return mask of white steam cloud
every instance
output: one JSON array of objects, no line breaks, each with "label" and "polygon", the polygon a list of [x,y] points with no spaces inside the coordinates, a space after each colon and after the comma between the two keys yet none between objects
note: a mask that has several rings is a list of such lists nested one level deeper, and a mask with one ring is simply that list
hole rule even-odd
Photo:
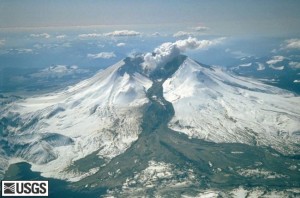
[{"label": "white steam cloud", "polygon": [[220,38],[212,40],[199,40],[195,38],[189,37],[188,39],[180,40],[175,41],[177,42],[171,43],[172,42],[165,43],[154,49],[153,53],[149,53],[145,54],[144,58],[144,62],[141,66],[146,70],[152,71],[153,70],[158,66],[162,65],[166,63],[177,56],[182,52],[184,52],[188,50],[200,49],[204,49],[217,44],[221,43],[225,38]]},{"label": "white steam cloud", "polygon": [[163,43],[162,45],[155,49],[153,54],[151,53],[147,53],[144,57],[144,61],[142,65],[142,66],[145,70],[149,70],[151,71],[153,70],[159,65],[167,62],[173,58],[180,54],[180,51],[176,44],[172,43]]}]

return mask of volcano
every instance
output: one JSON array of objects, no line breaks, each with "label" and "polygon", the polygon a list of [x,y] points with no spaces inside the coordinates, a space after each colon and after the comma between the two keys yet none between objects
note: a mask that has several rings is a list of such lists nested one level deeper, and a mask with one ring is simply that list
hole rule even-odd
[{"label": "volcano", "polygon": [[[245,191],[253,195],[265,194],[280,190],[299,188],[299,177],[300,100],[298,96],[291,92],[268,85],[253,79],[237,76],[219,67],[201,64],[183,55],[176,56],[151,70],[147,69],[142,55],[125,59],[79,83],[57,92],[15,100],[7,103],[0,109],[2,130],[0,165],[3,177],[10,164],[25,162],[31,164],[31,170],[40,172],[43,177],[54,178],[69,182],[70,188],[76,191],[96,192],[101,188],[107,189],[105,196],[129,197],[142,196],[166,196],[171,197],[208,195],[215,196],[231,196]],[[261,186],[273,186],[270,190]],[[287,193],[297,193],[291,190]]]}]

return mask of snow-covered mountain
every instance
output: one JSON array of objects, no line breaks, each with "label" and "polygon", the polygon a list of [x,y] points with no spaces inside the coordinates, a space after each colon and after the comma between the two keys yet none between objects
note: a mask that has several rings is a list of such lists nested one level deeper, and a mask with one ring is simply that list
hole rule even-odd
[{"label": "snow-covered mountain", "polygon": [[[81,173],[69,171],[68,167],[76,161],[96,152],[99,157],[108,161],[125,152],[138,138],[143,131],[142,124],[142,119],[147,109],[155,101],[162,107],[166,105],[165,99],[173,105],[175,113],[168,125],[171,129],[186,134],[192,138],[198,138],[216,142],[234,142],[255,145],[270,146],[283,153],[299,153],[300,113],[300,99],[290,92],[267,85],[251,79],[236,76],[225,71],[220,68],[202,65],[186,57],[179,55],[181,61],[177,61],[176,57],[156,68],[148,69],[142,57],[132,58],[127,58],[100,72],[91,78],[59,92],[17,100],[7,104],[0,110],[3,132],[0,165],[2,170],[6,170],[9,164],[19,161],[26,161],[32,164],[32,169],[40,171],[45,176],[77,181],[98,171],[100,167]],[[163,96],[148,95],[146,91],[161,82],[163,89]]]},{"label": "snow-covered mountain", "polygon": [[292,93],[275,87],[267,85],[249,78],[239,77],[226,72],[220,68],[214,67],[204,67],[191,59],[187,59],[173,75],[164,82],[163,87],[165,99],[171,102],[175,110],[175,115],[168,126],[174,130],[182,132],[193,138],[199,138],[215,142],[234,142],[255,145],[270,146],[283,153],[295,153],[299,154],[300,133],[300,98],[296,96]]},{"label": "snow-covered mountain", "polygon": [[93,77],[68,88],[63,91],[46,95],[23,99],[8,105],[1,111],[2,117],[2,121],[6,119],[13,120],[6,124],[4,130],[7,135],[1,139],[4,144],[8,147],[1,157],[3,162],[1,163],[2,169],[6,169],[8,164],[12,163],[16,160],[25,160],[33,165],[33,170],[41,171],[46,176],[74,180],[74,173],[70,176],[66,171],[62,172],[76,160],[80,159],[96,151],[100,158],[103,158],[108,160],[123,152],[137,139],[140,132],[140,123],[143,107],[148,101],[145,93],[152,83],[150,79],[136,72],[122,71],[128,66],[125,59],[110,67],[105,70],[98,73]]}]

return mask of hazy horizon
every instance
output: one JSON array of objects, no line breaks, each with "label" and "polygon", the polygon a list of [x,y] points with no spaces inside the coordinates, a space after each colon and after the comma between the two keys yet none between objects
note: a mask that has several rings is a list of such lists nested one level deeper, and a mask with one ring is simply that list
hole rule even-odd
[{"label": "hazy horizon", "polygon": [[124,2],[119,0],[111,1],[96,1],[92,0],[84,1],[57,1],[38,1],[34,0],[24,1],[10,1],[4,0],[0,2],[0,29],[30,28],[53,27],[51,28],[84,27],[99,26],[103,27],[124,26],[133,26],[150,28],[154,26],[157,28],[170,27],[175,27],[184,31],[192,30],[193,27],[203,27],[207,29],[198,29],[198,31],[204,31],[208,34],[241,35],[280,35],[284,36],[291,35],[296,35],[300,33],[300,28],[299,24],[300,12],[299,13],[300,2],[291,0],[283,1],[278,0],[270,1],[226,1],[226,3],[219,1],[195,1],[191,0],[179,1],[141,1],[129,0]]}]

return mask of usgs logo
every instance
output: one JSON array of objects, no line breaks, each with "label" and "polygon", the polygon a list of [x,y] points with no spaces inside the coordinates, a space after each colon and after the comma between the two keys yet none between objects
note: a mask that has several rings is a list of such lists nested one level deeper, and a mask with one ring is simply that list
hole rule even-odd
[{"label": "usgs logo", "polygon": [[48,196],[48,181],[1,181],[2,191],[2,196]]}]

